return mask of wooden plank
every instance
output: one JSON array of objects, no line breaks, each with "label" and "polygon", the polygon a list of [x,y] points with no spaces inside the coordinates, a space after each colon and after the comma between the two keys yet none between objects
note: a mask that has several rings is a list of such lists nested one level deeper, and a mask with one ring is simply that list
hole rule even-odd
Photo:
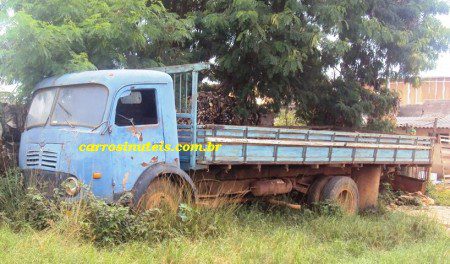
[{"label": "wooden plank", "polygon": [[178,118],[192,119],[192,115],[189,113],[177,113],[176,116]]},{"label": "wooden plank", "polygon": [[431,150],[430,146],[405,145],[389,144],[379,144],[363,143],[341,142],[334,142],[312,141],[303,141],[281,140],[250,139],[245,139],[214,137],[205,137],[207,142],[215,143],[234,144],[232,145],[241,144],[270,145],[300,146],[321,147],[342,147],[359,148],[382,149],[393,149],[416,150]]},{"label": "wooden plank", "polygon": [[[388,164],[397,165],[410,165],[410,162],[395,162],[397,163],[390,162],[379,162],[381,161],[373,162],[365,162],[361,163],[355,162],[356,163],[346,162],[331,162],[333,163],[317,161],[319,162],[307,162],[285,161],[281,161],[276,163],[272,162],[268,162],[254,161],[250,162],[248,161],[244,164],[260,165],[271,165],[275,164],[280,165],[327,165],[331,164],[336,165],[348,165],[369,164],[384,165]],[[237,165],[243,164],[242,159],[238,160],[234,160],[229,157],[225,161],[217,160],[213,162],[209,160],[205,159],[198,161],[201,165],[215,165],[213,164],[222,165],[224,164]],[[429,161],[417,161],[413,164],[420,166],[427,166],[431,165]]]},{"label": "wooden plank", "polygon": [[301,129],[289,128],[267,127],[261,127],[241,126],[219,125],[202,125],[198,128],[207,130],[214,128],[220,130],[239,131],[243,131],[247,129],[251,132],[255,132],[258,131],[262,133],[276,133],[279,128],[281,134],[303,134],[303,135],[308,133],[312,135],[330,135],[336,134],[336,136],[343,136],[367,138],[377,138],[379,137],[383,139],[393,139],[410,140],[414,141],[416,138],[419,142],[423,140],[423,143],[430,144],[431,142],[431,138],[422,136],[397,135],[369,133],[349,132],[332,131],[322,130],[315,130]]},{"label": "wooden plank", "polygon": [[180,129],[192,129],[192,125],[178,125],[177,128]]},{"label": "wooden plank", "polygon": [[159,67],[149,68],[149,70],[161,71],[169,74],[180,73],[184,73],[194,71],[200,71],[205,70],[210,68],[210,64],[208,63],[202,62],[200,63],[189,64],[179,65],[169,66]]},{"label": "wooden plank", "polygon": [[212,153],[204,153],[198,162],[204,164],[393,164],[406,165],[410,164],[421,165],[430,165],[432,141],[429,137],[421,137],[396,135],[371,134],[331,131],[318,131],[312,130],[260,127],[208,125],[199,127],[198,137],[204,145],[208,142],[224,145],[219,151]]},{"label": "wooden plank", "polygon": [[442,152],[442,153],[449,154],[450,154],[450,148],[443,148],[445,147],[441,148]]}]

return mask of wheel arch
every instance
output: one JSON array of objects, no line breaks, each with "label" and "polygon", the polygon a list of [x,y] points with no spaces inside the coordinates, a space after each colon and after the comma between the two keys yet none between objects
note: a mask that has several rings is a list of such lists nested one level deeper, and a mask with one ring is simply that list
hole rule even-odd
[{"label": "wheel arch", "polygon": [[157,163],[147,168],[139,177],[135,183],[132,189],[133,196],[132,200],[132,204],[135,205],[139,199],[146,191],[151,182],[156,179],[166,174],[171,174],[171,180],[178,184],[187,184],[191,191],[195,201],[197,198],[197,191],[195,187],[194,183],[188,174],[184,171],[178,167],[173,165],[162,163]]}]

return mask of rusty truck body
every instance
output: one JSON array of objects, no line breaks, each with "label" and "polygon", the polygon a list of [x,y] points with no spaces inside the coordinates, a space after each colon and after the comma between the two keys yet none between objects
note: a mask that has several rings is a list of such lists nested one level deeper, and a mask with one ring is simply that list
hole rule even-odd
[{"label": "rusty truck body", "polygon": [[[222,197],[245,200],[257,197],[269,197],[296,192],[303,194],[308,203],[328,201],[336,202],[349,212],[376,206],[381,175],[407,174],[413,171],[425,178],[431,164],[433,140],[426,137],[371,133],[327,131],[293,128],[216,125],[197,125],[197,89],[199,72],[208,68],[207,64],[198,64],[166,67],[149,70],[114,70],[77,73],[46,79],[36,87],[20,146],[19,163],[27,178],[34,178],[48,186],[57,187],[64,186],[68,196],[78,197],[81,184],[87,186],[97,197],[113,202],[127,195],[131,198],[130,203],[137,208],[145,209],[166,204],[173,208],[189,197],[202,204]],[[213,151],[182,150],[168,151],[157,149],[150,151],[83,151],[82,147],[91,144],[115,145],[125,143],[158,145],[160,141],[173,146],[181,144],[221,145]]]}]

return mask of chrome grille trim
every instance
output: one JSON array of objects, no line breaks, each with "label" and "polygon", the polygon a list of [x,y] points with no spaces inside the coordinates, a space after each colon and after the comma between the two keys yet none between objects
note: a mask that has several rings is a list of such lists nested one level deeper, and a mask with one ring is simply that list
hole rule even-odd
[{"label": "chrome grille trim", "polygon": [[57,152],[46,150],[37,150],[29,149],[26,155],[26,166],[32,168],[44,168],[55,169],[57,168],[58,160],[58,156],[59,156]]}]

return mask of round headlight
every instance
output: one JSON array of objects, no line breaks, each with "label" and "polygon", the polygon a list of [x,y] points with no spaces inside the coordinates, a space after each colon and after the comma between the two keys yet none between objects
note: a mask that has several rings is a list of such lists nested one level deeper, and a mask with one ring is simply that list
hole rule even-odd
[{"label": "round headlight", "polygon": [[80,185],[77,179],[73,177],[69,177],[63,182],[62,186],[65,191],[69,196],[73,196],[77,195],[80,190]]}]

